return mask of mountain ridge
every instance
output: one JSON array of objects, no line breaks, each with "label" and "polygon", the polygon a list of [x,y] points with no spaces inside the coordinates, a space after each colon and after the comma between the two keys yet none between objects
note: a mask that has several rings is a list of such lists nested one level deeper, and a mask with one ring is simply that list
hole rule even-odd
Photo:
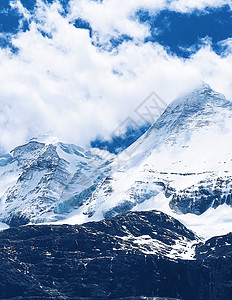
[{"label": "mountain ridge", "polygon": [[[85,212],[91,217],[95,214],[97,218],[111,217],[118,213],[134,209],[140,209],[141,204],[153,200],[157,205],[151,206],[167,213],[186,214],[190,213],[200,215],[207,211],[211,207],[216,208],[224,203],[231,206],[231,176],[230,171],[232,167],[231,160],[232,134],[231,130],[232,126],[232,103],[226,100],[224,96],[213,91],[207,84],[202,87],[183,97],[172,102],[166,110],[149,130],[133,144],[118,156],[116,162],[112,164],[116,169],[94,193]],[[200,104],[197,108],[194,103]]]},{"label": "mountain ridge", "polygon": [[[150,211],[148,212],[130,212],[126,214],[119,215],[112,219],[78,225],[32,225],[8,229],[0,233],[0,267],[0,299],[7,299],[75,299],[121,299],[157,299],[212,300],[231,300],[231,252],[232,238],[231,234],[213,238],[203,243],[198,237],[179,222],[171,217],[159,211]],[[190,254],[189,249],[193,250]]]},{"label": "mountain ridge", "polygon": [[[158,209],[173,216],[188,226],[191,219],[190,227],[201,235],[200,227],[195,224],[202,224],[202,234],[210,230],[207,237],[212,236],[214,230],[220,234],[228,232],[231,228],[232,222],[230,216],[232,201],[232,149],[232,104],[222,95],[213,91],[206,83],[201,87],[182,97],[173,101],[155,123],[149,128],[147,132],[128,148],[116,156],[111,156],[106,161],[99,151],[87,151],[77,146],[63,143],[53,138],[44,137],[42,143],[35,139],[31,140],[28,144],[14,148],[9,154],[0,157],[0,195],[1,199],[0,222],[6,222],[12,226],[16,226],[28,223],[56,222],[60,223],[80,224],[90,221],[96,221],[132,210],[141,210]],[[213,223],[220,222],[220,213],[221,217],[220,231],[215,225],[210,229]],[[206,230],[204,218],[210,221]]]}]

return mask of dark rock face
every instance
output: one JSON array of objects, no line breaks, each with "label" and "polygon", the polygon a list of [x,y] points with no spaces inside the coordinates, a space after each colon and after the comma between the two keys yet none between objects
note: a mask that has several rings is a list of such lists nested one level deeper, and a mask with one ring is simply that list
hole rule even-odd
[{"label": "dark rock face", "polygon": [[215,237],[209,240],[203,245],[196,248],[196,257],[198,260],[202,260],[202,262],[210,271],[210,299],[219,299],[221,300],[232,299],[232,232],[224,236]]},{"label": "dark rock face", "polygon": [[11,227],[17,227],[19,226],[28,224],[30,221],[27,217],[19,213],[18,213],[14,215],[8,220],[8,225]]},{"label": "dark rock face", "polygon": [[173,190],[168,194],[173,196],[169,204],[172,210],[178,213],[185,213],[183,214],[192,213],[198,215],[203,213],[210,207],[216,208],[221,205],[225,203],[230,206],[232,206],[231,196],[232,192],[232,179],[229,175],[224,178],[219,177],[216,179],[208,179],[204,181],[200,181],[198,184],[177,192]]},{"label": "dark rock face", "polygon": [[232,232],[224,236],[215,237],[208,240],[205,244],[200,246],[196,248],[196,258],[204,261],[204,265],[210,269],[210,293],[211,299],[232,299]]},{"label": "dark rock face", "polygon": [[[158,211],[151,211],[147,212],[133,212],[100,222],[94,222],[83,225],[41,226],[30,226],[14,228],[0,232],[0,299],[119,299],[156,299],[160,299],[209,300],[227,300],[232,299],[231,285],[232,273],[231,255],[232,235],[211,239],[204,244],[190,231],[179,222],[172,218]],[[185,260],[184,257],[190,246],[196,243],[196,259]]]}]

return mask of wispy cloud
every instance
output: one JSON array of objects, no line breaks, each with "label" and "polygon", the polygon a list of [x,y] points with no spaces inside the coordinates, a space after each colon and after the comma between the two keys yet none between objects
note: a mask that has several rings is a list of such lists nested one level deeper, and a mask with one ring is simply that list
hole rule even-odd
[{"label": "wispy cloud", "polygon": [[183,0],[173,0],[175,1],[170,1],[170,3],[168,6],[169,9],[172,10],[181,12],[186,13],[190,13],[194,11],[195,10],[203,10],[207,8],[218,8],[223,6],[226,5],[230,6],[230,8],[232,8],[232,4],[230,0],[187,0],[189,1]]}]

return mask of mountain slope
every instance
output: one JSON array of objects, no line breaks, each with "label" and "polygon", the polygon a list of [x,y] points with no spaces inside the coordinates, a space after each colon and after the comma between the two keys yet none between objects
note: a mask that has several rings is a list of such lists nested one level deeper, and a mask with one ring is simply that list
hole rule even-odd
[{"label": "mountain slope", "polygon": [[[113,217],[117,214],[131,210],[158,209],[171,214],[190,214],[201,215],[210,208],[216,208],[222,205],[232,206],[231,196],[232,190],[232,103],[223,96],[215,92],[207,85],[203,84],[200,88],[183,97],[172,102],[163,114],[147,132],[131,146],[117,157],[112,166],[115,170],[94,193],[85,208],[81,207],[80,211],[94,220]],[[78,211],[76,221],[81,215]]]},{"label": "mountain slope", "polygon": [[101,157],[74,145],[59,142],[53,143],[43,143],[36,141],[30,141],[28,144],[15,148],[10,154],[0,157],[0,194],[1,198],[0,207],[0,220],[12,226],[22,225],[31,222],[35,223],[48,221],[52,221],[64,218],[67,213],[82,205],[84,200],[89,197],[98,184],[106,175],[108,171],[108,163]]}]

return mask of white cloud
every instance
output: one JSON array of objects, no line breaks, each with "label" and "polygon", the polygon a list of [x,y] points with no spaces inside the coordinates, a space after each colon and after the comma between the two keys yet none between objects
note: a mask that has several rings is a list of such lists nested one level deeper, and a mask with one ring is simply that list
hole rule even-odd
[{"label": "white cloud", "polygon": [[19,14],[24,16],[25,19],[29,20],[31,16],[31,15],[27,9],[23,6],[20,0],[11,0],[9,4],[12,9],[14,9],[18,10],[18,12]]},{"label": "white cloud", "polygon": [[196,10],[204,10],[207,8],[218,8],[224,5],[228,5],[232,8],[231,0],[171,0],[142,0],[144,1],[136,0],[105,0],[101,1],[83,0],[75,1],[77,0],[70,0],[70,19],[80,18],[86,20],[96,32],[100,34],[101,41],[113,36],[118,36],[121,34],[126,34],[136,39],[141,40],[150,34],[148,25],[141,24],[135,17],[136,12],[142,9],[147,10],[151,13],[154,14],[164,9],[186,13],[190,13]]},{"label": "white cloud", "polygon": [[142,39],[149,34],[148,27],[139,23],[136,19],[131,17],[140,9],[152,9],[157,12],[160,8],[165,6],[166,0],[142,0],[144,1],[136,0],[109,0],[100,2],[96,1],[92,1],[80,0],[79,1],[71,0],[70,5],[71,9],[70,18],[75,18],[79,17],[89,22],[94,31],[100,32],[101,37],[113,36],[117,36],[121,34],[126,34],[138,39]]},{"label": "white cloud", "polygon": [[232,5],[231,0],[187,0],[189,1],[183,0],[175,0],[170,2],[169,9],[171,10],[187,13],[191,12],[195,10],[203,10],[207,8],[217,8],[221,7],[225,5],[229,5],[232,9]]},{"label": "white cloud", "polygon": [[[39,2],[35,20],[31,23],[29,31],[19,33],[13,40],[13,44],[19,48],[19,53],[15,55],[6,50],[0,50],[0,145],[8,150],[34,136],[42,134],[52,134],[64,141],[76,143],[82,146],[87,146],[90,140],[98,134],[108,135],[128,116],[132,114],[134,109],[153,91],[159,94],[165,101],[169,102],[178,95],[203,80],[212,85],[215,89],[225,93],[228,98],[232,99],[232,88],[231,84],[232,70],[232,58],[228,55],[223,57],[214,53],[209,44],[204,45],[191,59],[185,60],[174,56],[168,55],[163,47],[157,44],[134,42],[125,42],[115,52],[109,53],[94,46],[87,30],[75,28],[69,21],[69,17],[60,16],[61,7],[56,3],[48,7]],[[110,12],[114,22],[122,15],[126,19],[129,14],[129,7],[123,12],[123,1],[119,11],[115,16]],[[104,35],[112,32],[100,27],[100,18],[96,22]],[[41,34],[41,31],[51,34],[51,38]],[[123,30],[123,21],[117,30]],[[140,6],[139,2],[135,1],[136,5]],[[146,1],[147,5],[153,1]],[[133,4],[133,11],[137,7]],[[121,76],[113,72],[117,71]]]}]

